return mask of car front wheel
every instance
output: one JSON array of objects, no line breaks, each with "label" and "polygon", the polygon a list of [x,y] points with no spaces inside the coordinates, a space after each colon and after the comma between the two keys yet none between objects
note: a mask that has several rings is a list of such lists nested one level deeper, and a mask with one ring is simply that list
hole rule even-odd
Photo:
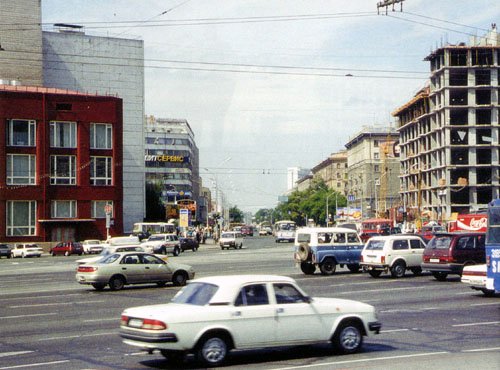
[{"label": "car front wheel", "polygon": [[198,359],[205,365],[209,367],[213,367],[221,365],[224,361],[227,355],[228,350],[228,346],[225,340],[218,336],[212,336],[208,337],[201,342],[198,349],[197,354]]},{"label": "car front wheel", "polygon": [[363,341],[363,336],[359,324],[352,322],[348,322],[344,323],[341,323],[337,329],[332,340],[334,347],[339,353],[346,354],[351,354],[357,352],[361,348]]},{"label": "car front wheel", "polygon": [[186,285],[187,278],[187,274],[183,271],[177,271],[173,276],[172,281],[175,286],[182,286]]},{"label": "car front wheel", "polygon": [[178,256],[180,253],[180,249],[179,247],[175,247],[173,251],[173,256]]}]

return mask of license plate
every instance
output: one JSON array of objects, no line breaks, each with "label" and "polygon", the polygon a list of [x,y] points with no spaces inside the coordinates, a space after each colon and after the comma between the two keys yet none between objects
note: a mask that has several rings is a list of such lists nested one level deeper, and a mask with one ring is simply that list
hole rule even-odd
[{"label": "license plate", "polygon": [[469,282],[470,284],[477,285],[483,285],[483,281],[478,279],[470,279]]},{"label": "license plate", "polygon": [[129,327],[140,328],[142,327],[143,321],[142,319],[130,319],[128,323],[128,325]]},{"label": "license plate", "polygon": [[431,258],[430,261],[432,263],[439,263],[439,259],[437,258]]}]

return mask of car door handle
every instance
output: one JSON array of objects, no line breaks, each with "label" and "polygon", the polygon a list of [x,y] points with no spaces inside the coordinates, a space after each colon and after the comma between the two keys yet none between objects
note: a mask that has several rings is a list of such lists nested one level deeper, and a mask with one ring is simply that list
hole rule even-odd
[{"label": "car door handle", "polygon": [[145,269],[150,269],[150,267],[145,267]]},{"label": "car door handle", "polygon": [[126,270],[127,268],[126,267],[122,267],[122,270]]},{"label": "car door handle", "polygon": [[284,313],[285,312],[284,308],[277,308],[276,311],[277,314]]},{"label": "car door handle", "polygon": [[232,313],[232,316],[238,317],[241,316],[241,311],[236,311]]}]

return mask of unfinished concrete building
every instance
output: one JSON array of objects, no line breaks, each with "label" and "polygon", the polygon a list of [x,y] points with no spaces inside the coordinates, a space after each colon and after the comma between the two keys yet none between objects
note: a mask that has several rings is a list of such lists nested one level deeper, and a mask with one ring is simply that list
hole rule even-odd
[{"label": "unfinished concrete building", "polygon": [[417,219],[445,221],[453,217],[453,213],[472,213],[486,207],[488,202],[499,196],[499,89],[500,39],[494,25],[492,31],[485,37],[472,39],[470,44],[448,45],[438,48],[424,59],[430,62],[431,75],[429,87],[422,90],[411,100],[394,112],[400,137],[401,161],[401,194],[407,211],[415,214]]}]

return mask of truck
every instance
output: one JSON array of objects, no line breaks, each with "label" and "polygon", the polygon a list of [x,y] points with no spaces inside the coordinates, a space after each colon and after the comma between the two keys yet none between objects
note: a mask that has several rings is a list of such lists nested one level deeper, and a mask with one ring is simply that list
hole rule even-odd
[{"label": "truck", "polygon": [[456,220],[448,222],[447,227],[449,232],[462,231],[466,231],[487,232],[487,223],[488,217],[487,213],[477,213],[475,214],[459,214]]}]

